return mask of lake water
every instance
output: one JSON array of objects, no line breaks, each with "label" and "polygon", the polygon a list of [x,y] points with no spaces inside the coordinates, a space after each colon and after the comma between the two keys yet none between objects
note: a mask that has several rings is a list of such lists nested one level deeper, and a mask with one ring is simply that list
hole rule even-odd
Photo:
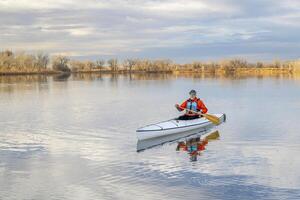
[{"label": "lake water", "polygon": [[[197,200],[218,199],[300,199],[300,79],[279,77],[267,78],[208,78],[165,75],[111,75],[84,74],[78,75],[54,77],[36,76],[18,76],[0,77],[0,200],[21,199],[89,199],[93,200],[120,199],[193,199]],[[189,89],[196,89],[211,113],[227,113],[227,122],[217,128],[220,138],[209,142],[195,161],[187,151],[176,150],[180,141],[185,142],[187,138],[182,139],[137,152],[137,140],[135,131],[138,127],[179,116],[173,105],[187,99]]]}]

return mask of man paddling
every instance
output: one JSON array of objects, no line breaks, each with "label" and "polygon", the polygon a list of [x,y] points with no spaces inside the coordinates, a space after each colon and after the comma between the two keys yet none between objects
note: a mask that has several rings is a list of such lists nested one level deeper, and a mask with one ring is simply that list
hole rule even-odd
[{"label": "man paddling", "polygon": [[[177,104],[174,106],[176,107],[178,111],[183,111],[184,109],[188,109],[185,114],[179,117],[178,120],[188,120],[195,119],[200,117],[200,114],[203,114],[207,113],[208,110],[205,105],[196,95],[196,91],[194,90],[192,90],[188,93],[190,94],[190,98],[182,103],[180,106]],[[200,113],[199,114],[195,113],[196,112]],[[193,111],[195,111],[194,112],[190,112]],[[187,111],[190,110],[192,111]]]}]

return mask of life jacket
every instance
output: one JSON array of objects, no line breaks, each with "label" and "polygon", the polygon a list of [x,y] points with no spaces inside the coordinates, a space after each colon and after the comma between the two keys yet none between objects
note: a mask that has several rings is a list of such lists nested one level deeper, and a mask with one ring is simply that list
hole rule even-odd
[{"label": "life jacket", "polygon": [[194,100],[189,99],[187,100],[187,104],[186,108],[193,111],[198,112],[199,111],[198,108],[198,101],[201,99],[196,98],[198,99]]},{"label": "life jacket", "polygon": [[197,151],[197,144],[192,144],[191,146],[190,144],[187,148],[188,152],[193,153],[191,152]]}]

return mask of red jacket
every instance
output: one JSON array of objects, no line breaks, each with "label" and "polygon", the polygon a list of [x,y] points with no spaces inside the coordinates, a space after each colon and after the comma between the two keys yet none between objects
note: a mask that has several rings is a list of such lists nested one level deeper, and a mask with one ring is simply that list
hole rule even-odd
[{"label": "red jacket", "polygon": [[[199,111],[200,109],[203,114],[204,114],[208,112],[208,110],[204,103],[199,99],[195,97],[196,98],[192,99],[192,102],[196,102],[197,104],[197,108]],[[185,108],[190,109],[188,108],[187,108],[187,104],[190,99],[189,99],[185,101],[180,105],[181,108],[178,109],[182,110],[184,109],[180,109],[182,108]],[[189,116],[191,114],[190,112]]]}]

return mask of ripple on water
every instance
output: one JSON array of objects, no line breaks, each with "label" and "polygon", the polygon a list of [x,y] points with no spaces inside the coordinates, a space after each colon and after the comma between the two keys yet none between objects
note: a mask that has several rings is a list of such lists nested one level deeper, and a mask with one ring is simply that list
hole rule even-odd
[{"label": "ripple on water", "polygon": [[[297,120],[299,113],[299,82],[283,81],[279,83],[274,79],[259,79],[259,86],[256,79],[241,79],[237,80],[223,79],[199,79],[179,78],[159,80],[131,80],[125,77],[121,79],[103,75],[102,79],[71,79],[62,82],[48,81],[41,83],[48,88],[31,87],[18,82],[11,85],[11,90],[6,90],[1,93],[0,106],[2,113],[0,123],[0,200],[13,199],[139,199],[244,199],[300,199],[299,158],[299,135],[300,125]],[[173,104],[184,99],[188,88],[197,88],[207,103],[211,111],[228,113],[228,122],[220,128],[221,139],[208,145],[195,162],[191,162],[189,153],[176,151],[177,142],[169,143],[136,154],[136,128],[146,124],[171,118],[178,114],[173,108]],[[276,112],[292,116],[287,120],[282,122],[282,116]],[[288,94],[283,99],[281,94]]]}]

